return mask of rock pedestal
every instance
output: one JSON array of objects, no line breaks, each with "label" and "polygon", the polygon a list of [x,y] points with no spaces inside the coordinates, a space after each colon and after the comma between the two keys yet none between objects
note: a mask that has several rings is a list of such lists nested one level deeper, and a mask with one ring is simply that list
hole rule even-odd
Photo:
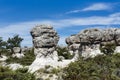
[{"label": "rock pedestal", "polygon": [[[116,28],[103,29],[99,29],[95,28],[97,29],[93,28],[95,29],[87,29],[82,31],[75,35],[71,35],[70,37],[66,38],[66,42],[68,46],[69,50],[75,52],[77,49],[81,55],[85,57],[93,57],[99,54],[102,54],[99,49],[101,45],[102,46],[103,46],[107,44],[112,43],[116,45],[116,46],[120,46],[120,29]],[[116,48],[117,50],[115,51],[118,51],[118,48]]]},{"label": "rock pedestal", "polygon": [[40,57],[38,58],[45,56],[43,57],[47,57],[52,54],[55,50],[55,48],[58,42],[59,38],[59,36],[58,36],[56,31],[54,30],[52,26],[48,25],[42,25],[34,27],[31,31],[32,39],[33,37],[34,50],[34,54],[38,57]]},{"label": "rock pedestal", "polygon": [[58,61],[58,56],[56,50],[55,52],[55,48],[59,40],[59,37],[57,33],[53,28],[52,26],[48,25],[40,25],[35,27],[31,30],[31,34],[33,39],[34,51],[35,56],[36,54],[36,58],[29,68],[29,71],[30,69],[32,73],[33,72],[41,68],[43,68],[47,65],[55,66],[55,65]]}]

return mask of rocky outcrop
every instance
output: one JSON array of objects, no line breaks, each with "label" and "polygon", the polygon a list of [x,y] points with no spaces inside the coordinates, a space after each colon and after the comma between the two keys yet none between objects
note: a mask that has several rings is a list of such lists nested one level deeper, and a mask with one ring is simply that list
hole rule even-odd
[{"label": "rocky outcrop", "polygon": [[104,45],[109,43],[113,43],[117,46],[120,46],[120,29],[115,28],[105,29],[99,29],[95,28],[97,29],[87,29],[82,31],[75,35],[71,35],[70,37],[66,38],[66,42],[68,46],[69,50],[75,52],[75,51],[79,51],[79,54],[80,52],[82,56],[87,57],[91,56],[92,57],[96,56],[98,54],[102,54],[99,49],[100,46],[104,46]]},{"label": "rocky outcrop", "polygon": [[54,30],[52,26],[48,25],[42,25],[34,27],[31,31],[32,39],[33,37],[34,50],[34,54],[38,57],[42,57],[42,56],[46,57],[48,55],[52,54],[54,51],[59,39],[59,36],[58,36],[56,31]]},{"label": "rocky outcrop", "polygon": [[58,34],[57,33],[53,28],[52,26],[46,25],[41,25],[39,26],[34,27],[31,31],[31,33],[33,40],[34,49],[34,53],[36,56],[36,58],[33,62],[29,67],[29,70],[31,73],[43,68],[45,68],[45,66],[52,66],[54,68],[60,68],[58,67],[62,68],[65,67],[71,62],[75,61],[76,55],[74,58],[70,60],[65,60],[59,61],[60,56],[59,58],[57,51],[56,52],[55,48],[58,42],[59,38]]},{"label": "rocky outcrop", "polygon": [[[29,70],[30,72],[34,72],[42,68],[44,68],[49,65],[55,68],[60,67],[62,68],[67,66],[68,64],[77,60],[79,56],[80,55],[84,56],[85,57],[93,57],[99,54],[102,54],[99,48],[102,44],[103,45],[110,43],[113,43],[117,45],[118,46],[120,46],[120,29],[113,28],[111,29],[87,29],[82,31],[75,35],[71,35],[70,37],[66,38],[66,42],[68,46],[70,54],[75,54],[75,55],[72,59],[68,60],[66,60],[62,57],[58,57],[57,51],[55,49],[59,40],[59,37],[57,33],[53,28],[52,26],[48,25],[40,25],[33,28],[30,33],[31,33],[33,39],[34,53],[36,56],[36,58],[33,63],[29,66]],[[63,59],[61,60],[63,61],[59,61],[59,58]],[[116,51],[116,52],[119,51],[118,47]],[[80,53],[82,54],[78,54],[79,53]]]},{"label": "rocky outcrop", "polygon": [[53,67],[56,62],[57,64],[58,58],[57,51],[55,51],[55,48],[59,40],[59,37],[57,33],[53,28],[52,26],[48,25],[40,25],[35,27],[31,30],[31,34],[33,39],[34,51],[35,56],[36,54],[36,58],[35,60],[30,67],[30,70],[35,71],[38,69],[43,68],[47,65],[53,65]]}]

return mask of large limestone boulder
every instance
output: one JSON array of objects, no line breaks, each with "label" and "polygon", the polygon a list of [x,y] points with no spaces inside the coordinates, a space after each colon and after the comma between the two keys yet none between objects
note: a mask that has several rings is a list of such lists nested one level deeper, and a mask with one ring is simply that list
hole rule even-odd
[{"label": "large limestone boulder", "polygon": [[52,26],[48,25],[40,25],[35,27],[31,30],[31,34],[33,39],[34,49],[35,49],[34,52],[35,55],[40,57],[41,56],[46,56],[53,53],[58,42],[59,38],[58,34],[57,33],[53,28]]},{"label": "large limestone boulder", "polygon": [[34,51],[35,56],[36,54],[36,58],[35,60],[31,65],[29,69],[33,71],[30,72],[33,72],[41,68],[43,68],[47,65],[51,65],[54,66],[55,64],[55,62],[56,64],[58,60],[58,56],[56,50],[55,52],[55,48],[59,40],[59,37],[57,33],[53,28],[52,26],[48,25],[40,25],[35,27],[31,30],[31,34],[33,39]]},{"label": "large limestone boulder", "polygon": [[[85,57],[93,57],[99,54],[104,54],[100,52],[99,47],[102,46],[107,45],[105,44],[113,43],[117,45],[118,46],[120,46],[120,29],[118,28],[101,29],[94,28],[92,29],[86,29],[79,32],[78,34],[70,36],[71,37],[66,38],[66,42],[68,46],[69,50],[75,52],[77,49],[81,55]],[[120,51],[118,50],[120,49],[116,48],[116,52]]]}]

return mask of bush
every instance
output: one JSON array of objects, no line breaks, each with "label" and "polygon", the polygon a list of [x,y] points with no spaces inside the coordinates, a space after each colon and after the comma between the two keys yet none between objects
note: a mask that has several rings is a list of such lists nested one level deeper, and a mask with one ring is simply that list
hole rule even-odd
[{"label": "bush", "polygon": [[11,54],[13,54],[14,53],[13,48],[16,47],[21,47],[21,43],[23,39],[24,38],[19,37],[19,35],[15,35],[15,36],[12,37],[14,38],[8,38],[6,47],[7,49],[11,49]]},{"label": "bush", "polygon": [[5,61],[9,64],[10,63],[20,63],[22,65],[26,66],[31,65],[35,58],[34,51],[34,49],[32,49],[26,52],[24,57],[19,59],[19,58],[14,57],[14,59],[12,56],[8,56],[10,57]]},{"label": "bush", "polygon": [[[70,63],[68,67],[64,68],[63,71],[65,74],[64,76],[63,74],[63,79],[66,80],[120,80],[120,69],[119,71],[120,67],[120,62],[119,57],[120,59],[120,53],[116,54],[112,54],[111,56],[99,55],[93,58],[89,58],[84,60],[83,58],[80,58],[78,61]],[[117,70],[116,74],[117,73],[116,75],[115,73],[116,69]]]},{"label": "bush", "polygon": [[13,71],[7,67],[4,67],[0,66],[0,80],[35,80],[35,78],[34,74],[29,73],[26,71],[27,70],[23,68],[23,70],[21,69],[19,69],[15,71]]},{"label": "bush", "polygon": [[51,71],[52,74],[56,74],[57,75],[60,71],[60,69],[58,68],[53,68]]},{"label": "bush", "polygon": [[114,51],[116,47],[117,46],[113,43],[110,43],[103,46],[100,46],[100,48],[101,52],[102,52],[107,55],[112,55],[110,54],[114,53]]},{"label": "bush", "polygon": [[3,38],[1,36],[0,39],[0,56],[9,52],[8,51],[6,48],[7,43],[1,39]]},{"label": "bush", "polygon": [[66,59],[72,59],[74,55],[71,55],[66,47],[62,47],[58,46],[56,50],[57,50],[58,54],[58,56],[62,56]]}]

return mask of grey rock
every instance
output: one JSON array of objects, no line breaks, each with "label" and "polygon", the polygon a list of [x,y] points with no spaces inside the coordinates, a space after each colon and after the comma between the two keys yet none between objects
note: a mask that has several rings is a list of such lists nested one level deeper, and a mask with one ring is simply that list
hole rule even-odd
[{"label": "grey rock", "polygon": [[13,49],[14,53],[20,53],[21,49],[20,47],[14,47]]},{"label": "grey rock", "polygon": [[58,59],[59,57],[58,61],[61,61],[65,59],[63,56],[59,56]]},{"label": "grey rock", "polygon": [[[120,46],[120,29],[118,28],[101,29],[94,28],[92,29],[87,29],[80,31],[78,34],[74,35],[69,36],[71,37],[66,38],[66,42],[68,46],[69,50],[75,52],[76,50],[80,50],[78,51],[82,53],[80,54],[85,53],[87,52],[85,51],[89,49],[90,51],[87,51],[88,54],[85,55],[90,55],[91,53],[92,51],[94,54],[94,49],[97,50],[100,48],[95,46],[100,45],[102,45],[103,46],[107,44],[112,43],[117,44],[115,45]],[[98,53],[100,53],[99,50]],[[90,54],[88,53],[90,52]]]},{"label": "grey rock", "polygon": [[57,44],[59,40],[59,37],[57,33],[53,28],[52,26],[48,25],[39,25],[35,27],[31,30],[30,34],[31,33],[33,39],[34,51],[35,55],[38,55],[39,53],[39,56],[43,56],[42,55],[46,56],[51,53],[53,53],[53,51],[54,51]]},{"label": "grey rock", "polygon": [[29,48],[25,47],[23,48],[21,48],[21,53],[23,53],[29,51]]}]

